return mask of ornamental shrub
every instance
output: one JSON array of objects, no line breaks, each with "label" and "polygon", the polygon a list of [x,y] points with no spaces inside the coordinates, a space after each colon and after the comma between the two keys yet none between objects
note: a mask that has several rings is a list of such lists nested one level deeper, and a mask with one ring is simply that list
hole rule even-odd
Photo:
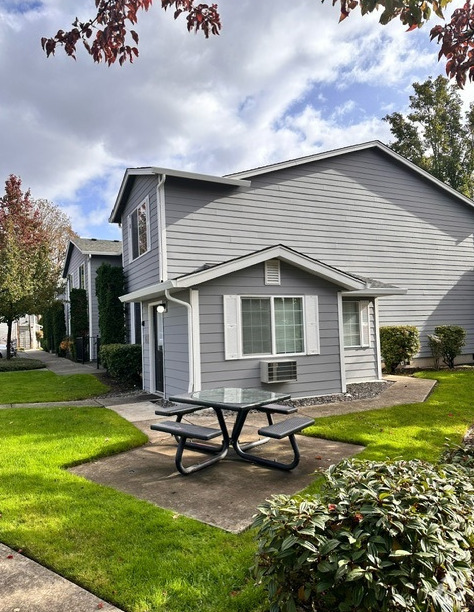
[{"label": "ornamental shrub", "polygon": [[473,472],[457,465],[432,465],[421,461],[369,462],[346,460],[325,472],[325,485],[319,495],[290,497],[284,495],[276,496],[259,508],[253,525],[258,529],[258,549],[255,573],[269,595],[270,612],[316,611],[321,612],[393,612],[403,610],[407,612],[442,612],[458,610],[472,594],[470,587],[474,533],[474,493]]},{"label": "ornamental shrub", "polygon": [[460,326],[454,325],[442,325],[435,327],[434,334],[439,339],[440,345],[440,351],[443,361],[450,369],[454,369],[454,361],[456,356],[460,355],[462,349],[465,344],[466,333],[465,329]]},{"label": "ornamental shrub", "polygon": [[393,373],[400,364],[409,362],[418,351],[420,347],[419,332],[415,326],[385,326],[380,328],[380,337],[381,353],[385,364],[385,368],[389,373]]},{"label": "ornamental shrub", "polygon": [[100,346],[100,361],[111,377],[122,382],[134,385],[139,384],[141,380],[142,362],[142,349],[141,345],[119,344],[110,344]]}]

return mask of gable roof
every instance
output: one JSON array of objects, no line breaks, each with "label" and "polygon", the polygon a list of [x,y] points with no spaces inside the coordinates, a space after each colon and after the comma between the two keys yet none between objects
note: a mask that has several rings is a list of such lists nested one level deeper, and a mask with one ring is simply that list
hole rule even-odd
[{"label": "gable roof", "polygon": [[375,140],[303,157],[264,166],[253,169],[227,175],[228,178],[243,179],[250,179],[256,176],[326,159],[369,149],[373,149],[389,157],[410,170],[456,198],[462,201],[469,206],[474,208],[474,201],[459,192],[453,188],[394,151],[389,147],[377,140]]},{"label": "gable roof", "polygon": [[160,297],[167,291],[186,289],[247,268],[272,259],[277,259],[303,270],[308,273],[338,285],[342,289],[350,295],[373,297],[386,295],[405,294],[407,290],[350,274],[300,253],[284,245],[279,244],[236,258],[217,264],[209,266],[181,276],[174,279],[151,285],[120,297],[122,302],[132,302],[148,300]]},{"label": "gable roof", "polygon": [[74,248],[77,248],[83,255],[90,256],[122,256],[122,241],[116,240],[87,239],[85,238],[74,238],[69,242],[62,274],[63,278],[66,278],[69,265],[72,254]]},{"label": "gable roof", "polygon": [[429,182],[470,207],[474,209],[474,201],[467,197],[394,151],[380,141],[375,140],[294,159],[222,176],[217,176],[170,169],[159,167],[128,168],[125,172],[115,204],[108,221],[114,223],[120,223],[122,210],[137,176],[159,176],[161,180],[171,177],[187,180],[224,185],[231,188],[246,187],[251,186],[251,179],[259,175],[339,156],[366,150],[372,149],[388,157],[418,175],[424,180]]},{"label": "gable roof", "polygon": [[245,187],[250,186],[250,182],[245,180],[231,177],[223,177],[177,170],[159,167],[142,167],[138,168],[130,168],[126,169],[114,206],[109,218],[109,223],[120,222],[122,210],[132,188],[136,176],[155,176],[160,177],[159,182],[165,180],[168,176],[180,179],[211,183],[232,187]]}]

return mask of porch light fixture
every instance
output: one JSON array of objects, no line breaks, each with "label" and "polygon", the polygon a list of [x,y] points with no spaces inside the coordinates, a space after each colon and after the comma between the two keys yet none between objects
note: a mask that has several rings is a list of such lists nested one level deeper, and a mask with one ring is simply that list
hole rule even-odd
[{"label": "porch light fixture", "polygon": [[158,314],[163,314],[167,312],[167,303],[165,302],[159,302],[161,303],[157,304],[156,309]]}]

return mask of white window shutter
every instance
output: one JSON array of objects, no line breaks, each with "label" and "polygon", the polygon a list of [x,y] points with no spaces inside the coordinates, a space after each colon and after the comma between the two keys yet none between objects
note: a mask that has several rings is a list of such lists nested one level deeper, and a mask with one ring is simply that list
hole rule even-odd
[{"label": "white window shutter", "polygon": [[306,354],[311,355],[320,354],[319,314],[318,296],[307,295],[304,299],[305,307],[304,311],[305,315],[306,343]]},{"label": "white window shutter", "polygon": [[225,353],[225,360],[239,359],[241,356],[241,339],[239,318],[240,304],[240,296],[236,295],[223,295],[224,313],[224,331]]},{"label": "white window shutter", "polygon": [[369,301],[360,301],[359,305],[360,311],[360,336],[361,346],[365,347],[369,347],[371,345],[370,338],[370,329],[369,306]]}]

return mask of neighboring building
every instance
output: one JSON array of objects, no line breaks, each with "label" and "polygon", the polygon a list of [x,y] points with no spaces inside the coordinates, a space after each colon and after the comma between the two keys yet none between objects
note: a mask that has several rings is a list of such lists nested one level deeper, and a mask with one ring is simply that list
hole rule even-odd
[{"label": "neighboring building", "polygon": [[[127,293],[122,299],[131,305],[131,322],[135,336],[143,339],[143,376],[145,389],[168,395],[193,389],[221,386],[259,386],[288,392],[297,397],[344,391],[347,382],[380,379],[379,325],[416,324],[421,335],[420,363],[430,357],[426,337],[438,324],[461,324],[468,331],[464,359],[472,360],[474,349],[474,278],[473,263],[474,203],[377,141],[221,177],[156,168],[127,169],[109,221],[123,224],[123,265],[127,280]],[[288,382],[267,382],[273,375]]]},{"label": "neighboring building", "polygon": [[71,324],[70,317],[69,296],[71,288],[81,288],[86,290],[87,296],[89,321],[90,359],[93,360],[97,358],[96,340],[99,335],[97,298],[95,286],[97,270],[104,262],[114,266],[122,266],[122,242],[117,240],[107,240],[76,238],[69,243],[62,275],[66,282],[64,299],[65,303],[66,333],[71,335]]},{"label": "neighboring building", "polygon": [[[16,342],[17,349],[29,350],[30,349],[40,349],[40,344],[38,338],[42,331],[42,326],[39,324],[37,315],[25,315],[18,320],[13,322],[11,338]],[[0,344],[5,344],[7,340],[8,329],[6,323],[0,323]]]}]

